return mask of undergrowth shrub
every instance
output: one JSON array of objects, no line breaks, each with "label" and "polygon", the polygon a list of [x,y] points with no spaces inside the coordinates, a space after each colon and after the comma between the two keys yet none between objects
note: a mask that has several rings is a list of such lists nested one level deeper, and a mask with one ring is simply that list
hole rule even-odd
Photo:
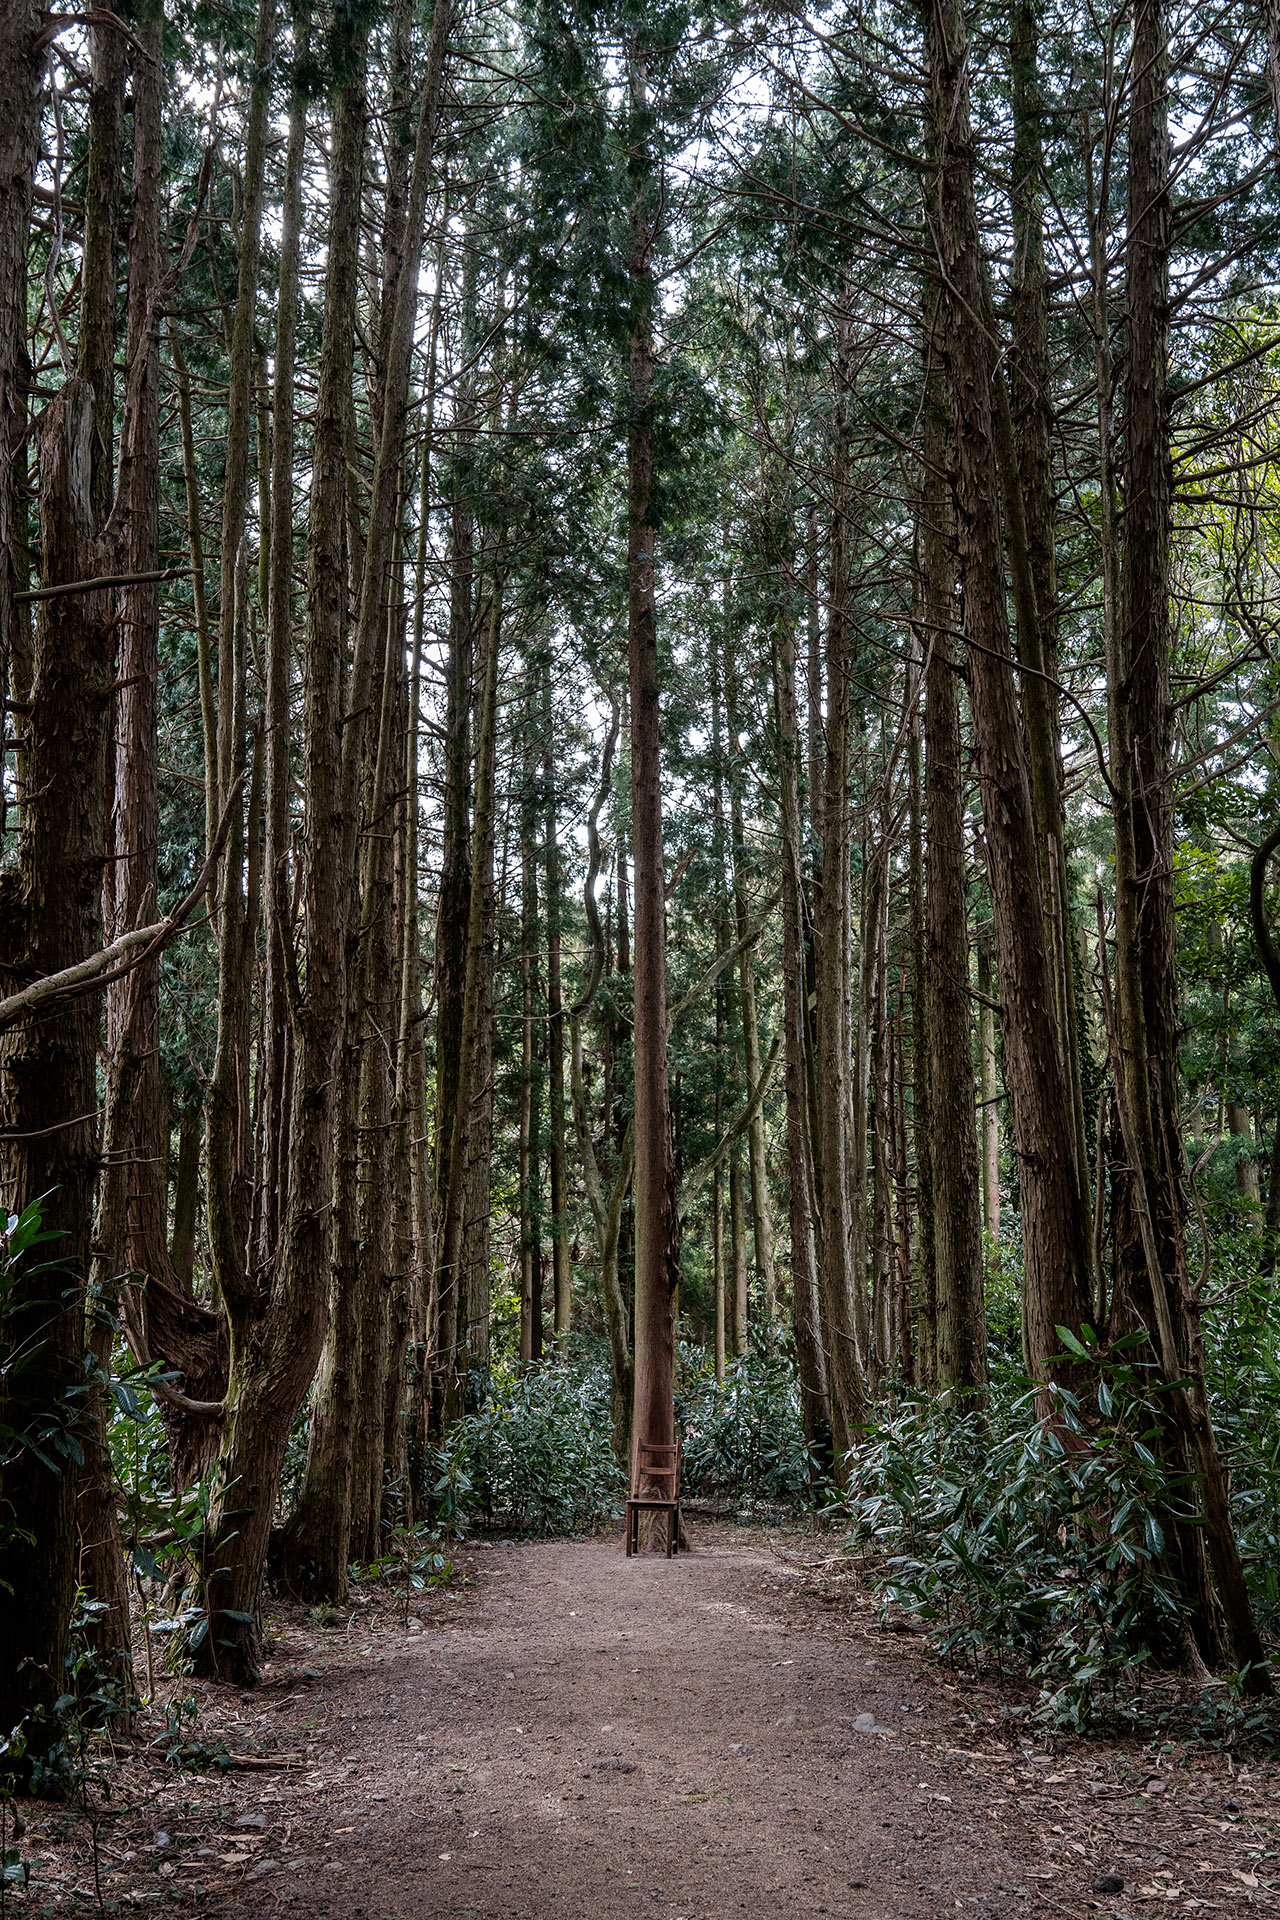
[{"label": "undergrowth shrub", "polygon": [[1104,1360],[1099,1398],[1102,1418],[1086,1423],[1073,1396],[1061,1393],[1059,1419],[1051,1426],[1037,1417],[1032,1390],[995,1390],[984,1412],[951,1411],[936,1403],[914,1403],[876,1425],[853,1457],[844,1504],[853,1520],[852,1547],[881,1557],[876,1579],[883,1608],[903,1606],[924,1622],[940,1654],[957,1664],[1023,1674],[1040,1687],[1040,1714],[1060,1724],[1081,1728],[1100,1718],[1129,1718],[1143,1690],[1144,1668],[1172,1658],[1184,1632],[1180,1601],[1162,1570],[1166,1531],[1185,1509],[1184,1488],[1162,1466],[1159,1449],[1161,1391],[1121,1358]]},{"label": "undergrowth shrub", "polygon": [[768,1350],[733,1359],[727,1364],[723,1386],[717,1384],[712,1367],[701,1350],[682,1349],[677,1401],[677,1426],[683,1437],[683,1483],[685,1492],[753,1502],[800,1504],[810,1497],[813,1468],[802,1425],[798,1385],[793,1361],[784,1349]]},{"label": "undergrowth shrub", "polygon": [[1210,1216],[1211,1258],[1204,1321],[1206,1375],[1215,1429],[1228,1473],[1236,1528],[1260,1628],[1273,1639],[1280,1635],[1280,1277],[1266,1268],[1267,1238],[1249,1223],[1232,1217],[1237,1210],[1222,1209]]},{"label": "undergrowth shrub", "polygon": [[607,1363],[592,1359],[580,1364],[542,1363],[526,1371],[505,1362],[491,1369],[478,1410],[457,1420],[434,1457],[432,1477],[433,1518],[457,1528],[476,1518],[516,1531],[548,1535],[590,1532],[620,1511],[627,1487],[613,1454],[610,1436],[610,1381]]}]

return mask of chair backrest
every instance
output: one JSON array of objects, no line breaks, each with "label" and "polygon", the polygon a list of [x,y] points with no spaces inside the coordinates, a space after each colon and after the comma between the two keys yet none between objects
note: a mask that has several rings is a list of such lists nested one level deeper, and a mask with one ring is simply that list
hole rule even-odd
[{"label": "chair backrest", "polygon": [[633,1493],[637,1492],[644,1482],[670,1482],[670,1497],[678,1497],[682,1459],[682,1443],[663,1444],[640,1441],[637,1446],[633,1482]]}]

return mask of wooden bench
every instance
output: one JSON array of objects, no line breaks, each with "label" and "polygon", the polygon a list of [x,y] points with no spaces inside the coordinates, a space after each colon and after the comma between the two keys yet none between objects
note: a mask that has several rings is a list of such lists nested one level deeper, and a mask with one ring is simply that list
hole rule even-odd
[{"label": "wooden bench", "polygon": [[671,1445],[642,1442],[638,1443],[631,1490],[625,1509],[626,1553],[629,1558],[639,1551],[639,1524],[641,1512],[662,1512],[667,1514],[667,1558],[679,1552],[681,1524],[681,1479],[682,1447],[679,1441]]}]

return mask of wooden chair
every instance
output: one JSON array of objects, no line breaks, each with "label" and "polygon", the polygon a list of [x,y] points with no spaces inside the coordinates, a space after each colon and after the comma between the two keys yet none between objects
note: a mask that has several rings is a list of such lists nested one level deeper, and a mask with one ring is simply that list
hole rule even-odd
[{"label": "wooden chair", "polygon": [[644,1511],[659,1511],[668,1514],[667,1558],[679,1552],[681,1524],[681,1477],[682,1447],[679,1441],[672,1445],[660,1445],[641,1441],[638,1445],[633,1471],[632,1487],[625,1509],[626,1553],[629,1558],[638,1552],[640,1514]]}]

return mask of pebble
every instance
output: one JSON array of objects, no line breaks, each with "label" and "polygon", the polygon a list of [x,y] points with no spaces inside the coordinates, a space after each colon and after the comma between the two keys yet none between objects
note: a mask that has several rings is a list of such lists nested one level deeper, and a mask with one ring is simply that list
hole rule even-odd
[{"label": "pebble", "polygon": [[246,1880],[251,1881],[259,1880],[277,1868],[278,1864],[273,1858],[266,1858],[259,1862],[246,1876]]},{"label": "pebble", "polygon": [[1113,1873],[1105,1873],[1098,1876],[1093,1883],[1092,1889],[1095,1893],[1116,1894],[1124,1891],[1125,1883],[1122,1877]]},{"label": "pebble", "polygon": [[878,1722],[874,1714],[870,1712],[863,1712],[858,1715],[853,1723],[855,1730],[866,1733],[887,1734],[892,1734],[895,1730]]},{"label": "pebble", "polygon": [[260,1813],[247,1813],[237,1816],[233,1823],[234,1829],[240,1830],[265,1831],[268,1824],[267,1815]]}]

